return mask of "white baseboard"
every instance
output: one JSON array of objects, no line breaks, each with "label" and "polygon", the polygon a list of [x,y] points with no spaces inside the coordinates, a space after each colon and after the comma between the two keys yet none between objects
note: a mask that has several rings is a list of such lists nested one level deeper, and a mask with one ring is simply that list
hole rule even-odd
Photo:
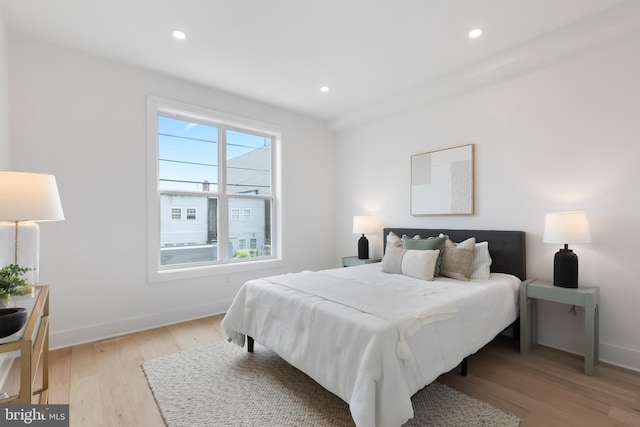
[{"label": "white baseboard", "polygon": [[181,307],[171,310],[147,315],[114,320],[114,321],[90,325],[84,325],[76,328],[59,331],[51,331],[50,336],[50,350],[58,349],[114,337],[173,324],[219,314],[226,312],[233,300],[224,301],[187,307]]},{"label": "white baseboard", "polygon": [[[599,344],[599,361],[631,370],[640,372],[640,351],[601,342]],[[582,346],[583,337],[555,332],[550,334],[547,330],[544,338],[539,337],[538,343],[542,345],[575,354],[583,356],[584,352]]]},{"label": "white baseboard", "polygon": [[600,342],[600,360],[607,363],[640,372],[640,351],[625,348]]}]

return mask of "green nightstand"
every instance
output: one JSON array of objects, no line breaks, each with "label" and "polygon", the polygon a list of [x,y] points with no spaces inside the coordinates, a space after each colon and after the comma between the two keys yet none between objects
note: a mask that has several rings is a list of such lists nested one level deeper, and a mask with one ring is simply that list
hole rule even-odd
[{"label": "green nightstand", "polygon": [[342,260],[343,267],[347,267],[367,264],[381,262],[381,259],[375,259],[371,258],[367,259],[360,259],[356,256],[352,256],[350,257],[343,257]]},{"label": "green nightstand", "polygon": [[598,348],[599,344],[599,287],[580,286],[576,288],[566,288],[555,286],[552,283],[533,279],[522,283],[520,289],[520,354],[526,354],[530,352],[531,348],[537,341],[536,300],[544,300],[584,307],[585,311],[585,341],[584,348],[585,366],[584,370],[587,375],[593,375],[594,365],[599,362]]}]

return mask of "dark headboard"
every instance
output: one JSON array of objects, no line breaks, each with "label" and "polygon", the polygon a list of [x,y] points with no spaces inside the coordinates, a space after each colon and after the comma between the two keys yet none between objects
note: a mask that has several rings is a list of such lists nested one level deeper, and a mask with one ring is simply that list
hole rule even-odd
[{"label": "dark headboard", "polygon": [[491,272],[498,272],[511,274],[517,276],[522,280],[526,280],[526,259],[525,232],[521,231],[466,230],[430,229],[396,228],[384,228],[383,233],[383,251],[386,246],[386,239],[389,232],[393,232],[400,237],[404,235],[411,236],[418,234],[423,238],[437,236],[441,233],[449,236],[452,241],[459,242],[471,237],[475,237],[477,242],[487,241],[491,258],[492,258]]}]

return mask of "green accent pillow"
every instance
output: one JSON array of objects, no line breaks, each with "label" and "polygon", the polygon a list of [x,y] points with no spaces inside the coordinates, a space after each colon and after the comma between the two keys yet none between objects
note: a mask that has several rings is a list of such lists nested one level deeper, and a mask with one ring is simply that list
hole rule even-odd
[{"label": "green accent pillow", "polygon": [[440,266],[445,245],[448,239],[447,235],[442,235],[438,237],[432,237],[425,239],[417,239],[406,236],[402,236],[403,248],[406,250],[440,250],[436,265],[434,275],[437,276],[440,274]]}]

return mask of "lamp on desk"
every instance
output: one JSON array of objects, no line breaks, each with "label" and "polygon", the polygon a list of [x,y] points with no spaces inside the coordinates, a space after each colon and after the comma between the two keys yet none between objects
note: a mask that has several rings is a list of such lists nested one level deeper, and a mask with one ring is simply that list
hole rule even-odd
[{"label": "lamp on desk", "polygon": [[[1,241],[0,259],[4,265],[11,263],[25,267],[31,268],[29,283],[34,284],[38,283],[39,253],[39,227],[35,222],[65,220],[58,191],[56,180],[53,175],[11,171],[0,171],[0,221],[8,221],[0,225],[0,231],[4,241],[11,240],[10,247]],[[6,239],[5,235],[12,235],[13,238]]]},{"label": "lamp on desk", "polygon": [[574,212],[559,212],[546,214],[543,242],[548,243],[553,243],[564,244],[564,248],[562,248],[555,254],[554,261],[554,274],[553,285],[568,288],[578,288],[578,257],[572,250],[568,248],[568,244],[587,243],[591,242],[590,232],[586,213],[582,211],[576,211]]},{"label": "lamp on desk", "polygon": [[365,236],[366,233],[370,233],[375,231],[376,225],[374,217],[370,216],[354,216],[353,221],[353,234],[362,234],[358,242],[358,259],[369,259],[369,244],[368,240]]}]

